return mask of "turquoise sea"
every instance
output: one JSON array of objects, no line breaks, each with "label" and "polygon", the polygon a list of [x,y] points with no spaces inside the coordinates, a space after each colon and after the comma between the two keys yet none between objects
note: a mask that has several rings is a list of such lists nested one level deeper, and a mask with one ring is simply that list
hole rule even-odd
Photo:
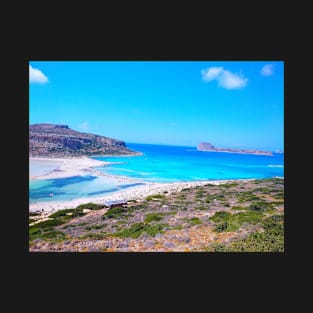
[{"label": "turquoise sea", "polygon": [[[207,152],[197,151],[195,147],[156,145],[130,143],[126,145],[131,149],[143,152],[142,156],[106,157],[92,157],[95,159],[110,162],[118,162],[107,166],[96,167],[99,170],[114,175],[121,175],[140,180],[137,184],[142,184],[145,182],[168,182],[187,181],[210,180],[233,179],[256,178],[284,177],[284,154],[275,154],[271,156],[254,155],[222,152]],[[111,180],[103,177],[87,176],[30,181],[29,190],[29,196],[30,202],[44,201],[67,200],[83,197],[91,197],[111,193],[117,190],[127,188],[134,185],[134,183],[118,184]],[[48,169],[36,166],[37,173]],[[54,197],[49,197],[49,193],[54,193]],[[30,175],[37,175],[33,173]]]}]

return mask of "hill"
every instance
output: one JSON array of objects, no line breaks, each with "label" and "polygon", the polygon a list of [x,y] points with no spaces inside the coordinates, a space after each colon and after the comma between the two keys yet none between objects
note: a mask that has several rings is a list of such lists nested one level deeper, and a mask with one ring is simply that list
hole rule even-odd
[{"label": "hill", "polygon": [[127,148],[125,142],[115,139],[98,135],[80,132],[70,129],[67,125],[49,124],[34,124],[29,126],[29,157],[70,157],[88,155],[140,155],[140,152],[133,151]]}]

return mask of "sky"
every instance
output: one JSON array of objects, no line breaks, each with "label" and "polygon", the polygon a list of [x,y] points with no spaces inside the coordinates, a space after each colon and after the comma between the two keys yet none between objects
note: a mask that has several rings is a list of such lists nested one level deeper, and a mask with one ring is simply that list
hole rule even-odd
[{"label": "sky", "polygon": [[246,149],[283,150],[284,146],[284,61],[278,61],[80,61],[29,61],[29,124],[42,123],[65,124],[74,130],[101,135],[125,141],[127,143],[143,143],[190,146],[196,146],[200,142],[209,142],[217,147]]}]

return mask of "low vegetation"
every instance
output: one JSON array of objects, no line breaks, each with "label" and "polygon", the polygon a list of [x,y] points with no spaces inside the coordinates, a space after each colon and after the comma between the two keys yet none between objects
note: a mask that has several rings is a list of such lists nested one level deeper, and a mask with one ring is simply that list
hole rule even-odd
[{"label": "low vegetation", "polygon": [[228,245],[222,244],[214,244],[206,249],[204,251],[213,252],[284,252],[284,219],[283,215],[274,215],[265,219],[261,222],[263,226],[263,232],[257,232],[253,233],[242,239],[233,242]]},{"label": "low vegetation", "polygon": [[112,235],[117,237],[126,238],[126,237],[137,238],[142,234],[145,233],[153,237],[157,234],[159,233],[163,233],[163,229],[169,225],[167,224],[156,224],[152,225],[145,223],[138,222],[140,223],[135,223],[130,227],[120,231],[113,234]]},{"label": "low vegetation", "polygon": [[109,209],[103,216],[104,219],[114,218],[118,218],[124,215],[128,210],[126,208],[122,207],[116,207]]},{"label": "low vegetation", "polygon": [[227,232],[236,231],[244,224],[242,223],[254,224],[258,223],[262,219],[263,215],[262,213],[254,211],[249,211],[233,214],[223,211],[218,211],[213,217],[209,218],[216,223],[215,231],[218,232]]},{"label": "low vegetation", "polygon": [[165,215],[161,213],[151,213],[147,215],[146,216],[144,220],[145,223],[149,223],[154,221],[158,221],[162,220],[163,216]]},{"label": "low vegetation", "polygon": [[154,194],[156,195],[151,195],[146,197],[147,202],[148,201],[156,199],[161,199],[165,198],[165,195],[159,194]]},{"label": "low vegetation", "polygon": [[133,251],[170,251],[218,251],[223,252],[248,251],[284,251],[284,183],[282,179],[266,179],[235,182],[220,185],[208,184],[196,187],[186,188],[181,191],[151,195],[142,200],[136,200],[128,201],[127,205],[112,208],[103,213],[101,205],[89,203],[70,209],[61,210],[47,216],[37,212],[29,214],[29,242],[31,251],[51,250],[70,251]]},{"label": "low vegetation", "polygon": [[32,241],[36,239],[53,239],[58,241],[63,239],[66,237],[64,233],[60,231],[54,229],[54,225],[55,226],[65,223],[64,222],[63,220],[45,220],[47,221],[40,222],[34,225],[30,226],[29,227],[29,240]]}]

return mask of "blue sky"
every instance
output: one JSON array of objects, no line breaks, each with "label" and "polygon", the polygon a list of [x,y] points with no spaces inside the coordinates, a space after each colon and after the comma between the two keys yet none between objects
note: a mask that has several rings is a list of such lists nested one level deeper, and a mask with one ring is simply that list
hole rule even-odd
[{"label": "blue sky", "polygon": [[284,63],[280,61],[188,61],[184,62],[180,61],[130,61],[77,62],[65,61],[29,61],[29,123],[49,123],[66,124],[71,128],[78,131],[93,133],[122,140],[126,142],[195,146],[200,142],[207,141],[218,147],[274,150],[279,149],[283,150],[284,122]]}]

